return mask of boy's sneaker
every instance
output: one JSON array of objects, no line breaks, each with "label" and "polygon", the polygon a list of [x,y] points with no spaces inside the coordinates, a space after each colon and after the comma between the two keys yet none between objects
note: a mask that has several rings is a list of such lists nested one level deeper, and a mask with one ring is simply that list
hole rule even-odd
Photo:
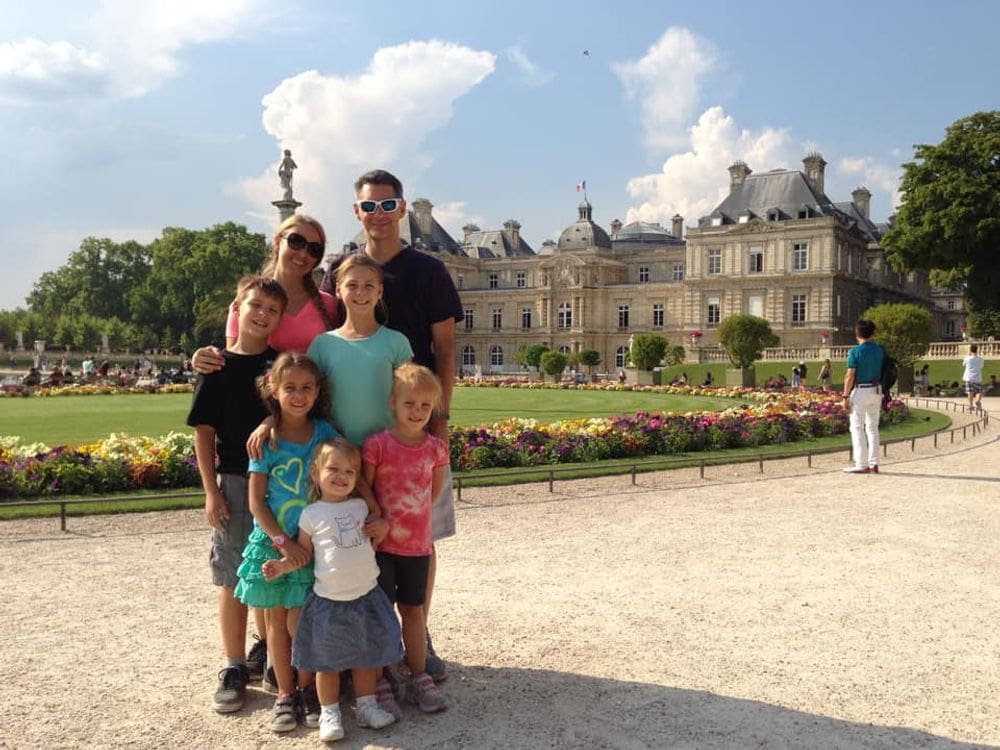
[{"label": "boy's sneaker", "polygon": [[250,681],[260,680],[264,673],[266,665],[267,653],[266,640],[255,634],[253,644],[247,655],[246,660]]},{"label": "boy's sneaker", "polygon": [[428,713],[436,712],[446,708],[447,700],[428,673],[424,672],[413,676],[410,680],[408,697],[411,702],[418,706],[421,711]]},{"label": "boy's sneaker", "polygon": [[329,742],[339,740],[344,737],[344,730],[339,705],[335,705],[325,708],[323,708],[319,719],[319,739],[324,742]]},{"label": "boy's sneaker", "polygon": [[262,679],[262,689],[267,692],[275,694],[278,692],[278,687],[273,667],[267,667]]},{"label": "boy's sneaker", "polygon": [[431,676],[435,683],[443,682],[447,677],[447,671],[445,663],[435,652],[429,632],[426,637],[426,652],[425,671]]},{"label": "boy's sneaker", "polygon": [[398,718],[388,711],[384,709],[376,703],[371,703],[359,704],[356,708],[355,714],[358,726],[376,729],[380,729],[390,725],[396,721]]},{"label": "boy's sneaker", "polygon": [[299,711],[305,726],[312,728],[319,726],[321,717],[321,708],[316,690],[315,682],[300,689],[297,695]]},{"label": "boy's sneaker", "polygon": [[285,732],[293,730],[297,727],[298,722],[296,717],[295,700],[291,695],[284,697],[280,697],[275,701],[268,724],[268,728],[275,732]]},{"label": "boy's sneaker", "polygon": [[387,679],[383,676],[378,679],[376,687],[376,695],[377,703],[380,708],[394,717],[398,722],[402,717],[402,713],[396,701],[392,687]]},{"label": "boy's sneaker", "polygon": [[247,667],[243,665],[234,665],[222,669],[219,673],[219,683],[213,698],[213,707],[216,712],[223,713],[230,713],[240,710],[245,703],[246,687],[249,677]]}]

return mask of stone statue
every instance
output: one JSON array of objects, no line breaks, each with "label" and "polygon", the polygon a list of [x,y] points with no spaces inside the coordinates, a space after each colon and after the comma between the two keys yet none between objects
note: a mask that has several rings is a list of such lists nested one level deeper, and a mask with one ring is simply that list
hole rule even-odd
[{"label": "stone statue", "polygon": [[278,169],[278,173],[282,187],[284,191],[284,200],[293,200],[293,191],[292,187],[293,173],[297,166],[292,158],[290,149],[284,149],[284,157]]}]

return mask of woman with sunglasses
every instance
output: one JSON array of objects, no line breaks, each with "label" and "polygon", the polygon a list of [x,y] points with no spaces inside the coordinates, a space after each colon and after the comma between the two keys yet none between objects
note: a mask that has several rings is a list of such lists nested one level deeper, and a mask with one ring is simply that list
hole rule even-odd
[{"label": "woman with sunglasses", "polygon": [[[339,321],[335,296],[319,290],[312,274],[324,256],[326,236],[322,226],[315,218],[301,214],[294,214],[282,223],[274,236],[271,255],[262,268],[261,275],[276,279],[286,291],[289,301],[278,327],[267,341],[275,350],[305,353],[313,339],[320,333],[337,328]],[[221,368],[224,361],[216,347],[204,347],[197,349],[192,357],[193,368],[200,373],[207,374]],[[226,342],[229,347],[235,341],[237,330],[237,314],[231,308],[226,323]]]}]

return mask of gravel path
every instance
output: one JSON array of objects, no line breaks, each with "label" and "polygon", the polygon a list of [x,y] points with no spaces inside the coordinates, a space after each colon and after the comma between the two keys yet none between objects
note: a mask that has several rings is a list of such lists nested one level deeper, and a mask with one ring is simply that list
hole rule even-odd
[{"label": "gravel path", "polygon": [[[407,707],[402,723],[381,731],[358,729],[348,713],[345,748],[974,748],[1000,746],[1000,586],[998,580],[1000,469],[996,428],[963,440],[891,448],[879,476],[843,475],[844,455],[767,463],[761,476],[756,464],[671,472],[625,477],[546,484],[465,491],[459,513],[460,536],[443,543],[432,627],[439,652],[451,661],[448,711],[429,717]],[[300,748],[320,745],[313,730],[277,737],[263,728],[272,698],[254,688],[243,712],[220,717],[209,706],[221,657],[216,637],[215,596],[207,574],[207,533],[196,511],[72,519],[64,535],[54,519],[0,522],[0,537],[12,554],[0,562],[3,587],[0,704],[0,748]]]}]

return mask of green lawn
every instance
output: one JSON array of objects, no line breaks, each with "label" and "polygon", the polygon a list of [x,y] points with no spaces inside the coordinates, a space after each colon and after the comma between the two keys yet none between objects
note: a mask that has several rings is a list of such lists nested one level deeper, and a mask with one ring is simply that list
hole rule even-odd
[{"label": "green lawn", "polygon": [[[186,430],[185,420],[192,397],[188,394],[152,394],[148,395],[104,395],[0,399],[0,434],[20,436],[24,442],[41,442],[52,445],[56,444],[88,442],[101,439],[113,432],[156,436],[175,430]],[[697,397],[674,396],[652,393],[474,388],[456,388],[451,411],[453,425],[479,424],[509,417],[531,418],[546,422],[581,416],[604,416],[642,411],[721,410],[733,404],[731,400]]]}]

